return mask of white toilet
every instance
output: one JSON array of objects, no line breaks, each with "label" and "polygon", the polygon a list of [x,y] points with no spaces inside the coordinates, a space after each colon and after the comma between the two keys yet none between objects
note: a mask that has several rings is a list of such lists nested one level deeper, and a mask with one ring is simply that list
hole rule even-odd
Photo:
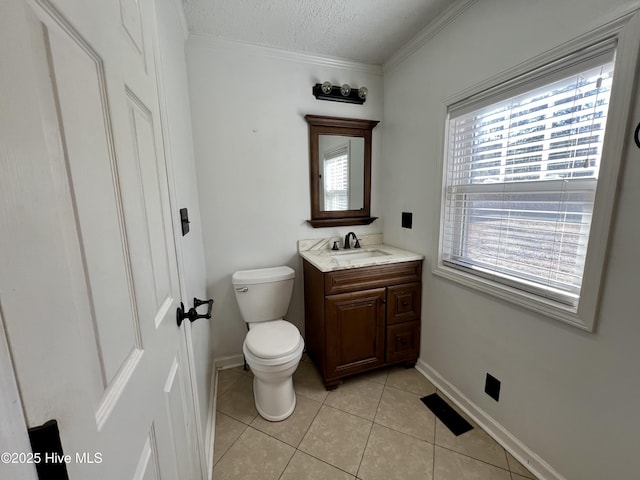
[{"label": "white toilet", "polygon": [[283,319],[288,309],[294,283],[295,271],[288,266],[240,271],[233,274],[232,281],[241,314],[249,327],[243,346],[243,351],[246,361],[254,375],[253,387],[256,409],[262,417],[270,421],[281,421],[290,416],[295,409],[296,401],[292,377],[301,359],[304,347],[304,342],[297,327]]}]

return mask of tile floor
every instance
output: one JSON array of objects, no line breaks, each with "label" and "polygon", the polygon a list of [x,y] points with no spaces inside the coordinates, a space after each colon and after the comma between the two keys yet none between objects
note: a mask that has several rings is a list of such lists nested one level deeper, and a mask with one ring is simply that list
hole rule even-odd
[{"label": "tile floor", "polygon": [[295,412],[285,421],[273,423],[263,420],[255,409],[252,390],[252,374],[241,367],[219,371],[214,460],[214,480],[238,479],[247,480],[522,480],[536,478],[474,423],[474,430],[455,437],[419,399],[436,391],[435,387],[414,369],[395,367],[352,377],[330,393],[325,390],[315,366],[305,355],[294,376],[297,404]]}]

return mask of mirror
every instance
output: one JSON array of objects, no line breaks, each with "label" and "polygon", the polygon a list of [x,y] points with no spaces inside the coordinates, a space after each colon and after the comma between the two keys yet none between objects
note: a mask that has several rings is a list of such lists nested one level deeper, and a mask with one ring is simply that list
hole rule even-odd
[{"label": "mirror", "polygon": [[364,138],[333,135],[319,135],[319,173],[321,181],[320,192],[320,211],[328,211],[361,210],[364,206]]},{"label": "mirror", "polygon": [[306,115],[305,119],[309,125],[310,161],[311,219],[307,221],[314,227],[320,227],[371,224],[377,217],[370,216],[371,165],[371,147],[372,131],[379,121],[310,115]]}]

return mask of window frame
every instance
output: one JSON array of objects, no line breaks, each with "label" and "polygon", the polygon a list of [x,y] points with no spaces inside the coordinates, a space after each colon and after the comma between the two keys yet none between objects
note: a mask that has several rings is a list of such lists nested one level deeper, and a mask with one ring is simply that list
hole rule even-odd
[{"label": "window frame", "polygon": [[[595,330],[603,276],[605,272],[608,242],[614,214],[618,180],[627,143],[626,139],[631,134],[629,117],[635,94],[636,69],[640,40],[640,16],[634,11],[547,52],[471,87],[445,100],[441,110],[440,158],[439,165],[441,182],[440,189],[440,207],[436,242],[435,263],[432,270],[433,274],[579,328],[591,332]],[[597,187],[579,302],[575,307],[530,293],[447,265],[443,262],[442,247],[445,215],[446,173],[446,157],[448,138],[449,111],[452,106],[463,104],[470,99],[484,99],[494,97],[496,102],[500,100],[499,95],[514,86],[528,84],[537,78],[544,77],[554,70],[564,72],[567,65],[570,69],[572,59],[591,49],[595,51],[608,42],[615,42],[615,63],[608,118]]]}]

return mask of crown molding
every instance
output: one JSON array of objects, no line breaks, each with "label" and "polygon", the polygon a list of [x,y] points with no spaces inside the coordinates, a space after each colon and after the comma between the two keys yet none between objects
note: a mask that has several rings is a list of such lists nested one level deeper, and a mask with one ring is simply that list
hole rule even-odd
[{"label": "crown molding", "polygon": [[361,63],[334,57],[325,56],[297,51],[287,50],[228,39],[211,35],[195,34],[191,33],[188,37],[188,42],[196,46],[200,46],[206,48],[227,50],[232,49],[242,50],[245,53],[282,60],[319,66],[343,69],[376,75],[382,75],[383,69],[381,65],[377,65]]},{"label": "crown molding", "polygon": [[453,3],[443,12],[423,29],[412,39],[404,45],[383,64],[383,72],[387,73],[395,68],[428,42],[432,38],[478,1],[479,0],[458,0]]}]

